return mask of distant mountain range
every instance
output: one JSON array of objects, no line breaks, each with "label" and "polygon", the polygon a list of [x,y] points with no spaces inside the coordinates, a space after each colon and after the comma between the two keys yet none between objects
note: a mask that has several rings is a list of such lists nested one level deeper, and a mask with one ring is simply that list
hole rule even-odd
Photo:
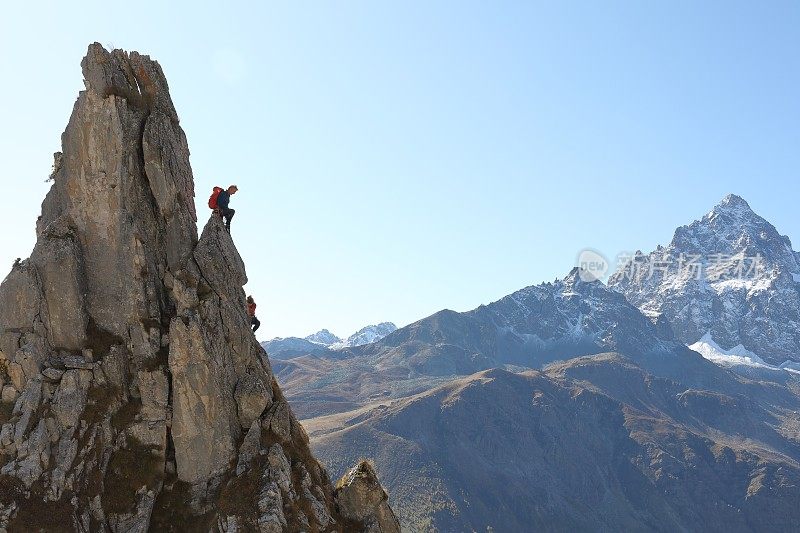
[{"label": "distant mountain range", "polygon": [[525,288],[495,302],[464,313],[445,310],[393,332],[376,343],[349,348],[330,353],[317,347],[305,353],[293,350],[291,358],[280,352],[276,358],[267,346],[276,373],[286,385],[286,394],[299,416],[307,418],[349,409],[377,399],[384,400],[403,397],[437,385],[453,376],[463,376],[487,369],[507,366],[533,368],[564,358],[614,351],[654,361],[689,351],[682,343],[661,337],[655,325],[619,293],[609,289],[599,281],[584,282],[575,268],[562,280]]},{"label": "distant mountain range", "polygon": [[584,281],[577,268],[556,282],[532,286],[466,313],[444,310],[398,330],[373,343],[334,350],[295,352],[291,359],[273,360],[273,368],[292,406],[304,422],[316,452],[337,475],[366,449],[373,457],[406,531],[652,530],[793,531],[800,520],[800,390],[798,327],[798,256],[789,241],[738,197],[729,195],[704,218],[678,229],[671,244],[647,255],[638,252],[608,282]]},{"label": "distant mountain range", "polygon": [[338,350],[372,343],[376,342],[397,329],[396,325],[390,322],[384,322],[364,327],[345,339],[340,338],[325,328],[304,338],[293,337],[281,338],[275,338],[269,341],[265,341],[261,344],[273,359],[286,359],[309,353],[324,353],[330,350]]}]

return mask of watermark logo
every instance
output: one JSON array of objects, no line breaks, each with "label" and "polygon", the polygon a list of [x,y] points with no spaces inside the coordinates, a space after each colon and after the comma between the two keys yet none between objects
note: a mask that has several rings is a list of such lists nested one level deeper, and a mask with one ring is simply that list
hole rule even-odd
[{"label": "watermark logo", "polygon": [[604,279],[609,272],[610,264],[606,257],[598,251],[591,249],[584,249],[579,254],[577,260],[577,266],[579,270],[579,276],[582,281],[587,282],[591,282]]},{"label": "watermark logo", "polygon": [[576,262],[580,279],[586,282],[605,281],[613,267],[614,276],[617,281],[624,280],[638,283],[654,279],[658,281],[673,277],[687,281],[692,280],[700,282],[718,282],[734,280],[758,279],[766,273],[767,263],[760,254],[749,256],[741,252],[733,254],[716,253],[708,255],[664,252],[660,251],[645,255],[640,252],[634,253],[623,252],[617,255],[614,263],[610,262],[604,254],[592,248],[585,248],[579,252]]},{"label": "watermark logo", "polygon": [[659,254],[655,253],[648,255],[623,253],[618,255],[617,260],[621,277],[630,281],[640,281],[654,279],[662,279],[672,274],[681,279],[712,282],[730,280],[754,279],[762,276],[766,270],[766,264],[762,255],[747,256],[743,253],[731,254],[723,254],[719,253],[706,256],[699,254],[689,254],[681,253],[676,256],[668,253]]}]

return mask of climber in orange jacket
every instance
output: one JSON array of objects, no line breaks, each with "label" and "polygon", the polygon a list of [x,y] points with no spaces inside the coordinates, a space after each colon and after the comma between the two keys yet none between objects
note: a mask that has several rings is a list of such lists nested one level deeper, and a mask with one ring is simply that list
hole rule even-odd
[{"label": "climber in orange jacket", "polygon": [[256,304],[252,296],[247,296],[247,304],[248,314],[250,317],[252,329],[254,333],[260,326],[260,322],[255,315],[256,308]]}]

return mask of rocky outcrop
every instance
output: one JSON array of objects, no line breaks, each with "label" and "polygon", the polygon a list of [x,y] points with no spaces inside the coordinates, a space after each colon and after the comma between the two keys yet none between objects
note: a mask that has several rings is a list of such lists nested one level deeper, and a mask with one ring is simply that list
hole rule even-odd
[{"label": "rocky outcrop", "polygon": [[336,501],[342,515],[351,520],[364,523],[367,531],[373,532],[390,531],[400,530],[399,522],[387,502],[388,496],[378,480],[373,465],[366,461],[362,461],[341,478],[337,485]]},{"label": "rocky outcrop", "polygon": [[[0,287],[0,368],[1,406],[0,527],[8,530],[215,531],[397,531],[380,505],[345,515],[338,510],[336,492],[325,470],[309,452],[308,438],[280,392],[265,354],[251,333],[242,286],[247,280],[244,263],[220,220],[213,216],[198,239],[189,149],[160,66],[148,57],[92,44],[81,64],[86,87],[80,94],[63,137],[63,153],[56,153],[52,184],[37,224],[37,242],[30,258],[16,265]],[[385,501],[383,489],[376,483],[373,490]]]}]

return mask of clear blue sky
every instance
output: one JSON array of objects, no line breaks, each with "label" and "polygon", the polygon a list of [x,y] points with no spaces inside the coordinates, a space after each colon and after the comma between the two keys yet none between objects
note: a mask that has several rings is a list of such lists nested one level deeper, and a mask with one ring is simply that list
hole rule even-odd
[{"label": "clear blue sky", "polygon": [[246,290],[260,302],[261,337],[307,334],[324,326],[343,336],[366,324],[389,319],[401,326],[445,307],[465,311],[527,285],[564,276],[584,246],[612,255],[669,241],[675,227],[701,216],[730,191],[741,195],[783,232],[800,241],[800,103],[800,3],[709,1],[617,2],[292,2],[248,4],[229,2],[146,2],[117,4],[106,2],[16,2],[5,5],[0,23],[0,122],[0,181],[6,201],[0,263],[5,274],[14,257],[29,255],[48,172],[82,80],[79,63],[90,41],[150,54],[162,64],[190,146],[201,214],[212,185],[239,184],[233,233],[251,277]]}]

